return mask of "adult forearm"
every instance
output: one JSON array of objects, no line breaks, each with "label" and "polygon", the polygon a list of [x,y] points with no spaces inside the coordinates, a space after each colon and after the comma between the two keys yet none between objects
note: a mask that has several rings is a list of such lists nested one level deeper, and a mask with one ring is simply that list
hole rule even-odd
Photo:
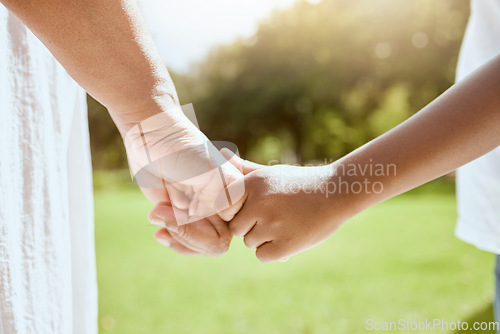
[{"label": "adult forearm", "polygon": [[125,130],[135,123],[162,110],[166,110],[178,104],[175,90],[168,73],[162,62],[144,25],[135,1],[131,0],[0,0],[10,10],[45,44],[73,78],[88,92],[109,109],[121,130]]},{"label": "adult forearm", "polygon": [[371,184],[380,181],[384,189],[380,192],[380,183],[375,192],[357,194],[353,202],[357,202],[356,212],[411,189],[447,173],[487,153],[500,145],[500,57],[497,57],[461,82],[455,85],[425,108],[403,123],[343,158],[332,165],[337,172],[345,170],[345,166],[355,163],[357,172],[343,177],[351,182],[362,182],[366,180]]}]

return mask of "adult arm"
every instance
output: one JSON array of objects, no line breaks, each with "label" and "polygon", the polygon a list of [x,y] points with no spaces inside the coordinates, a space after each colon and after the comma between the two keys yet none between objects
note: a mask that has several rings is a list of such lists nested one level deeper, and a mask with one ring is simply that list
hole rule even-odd
[{"label": "adult arm", "polygon": [[132,126],[146,118],[160,112],[168,111],[172,113],[176,111],[179,104],[175,89],[150,36],[145,27],[135,1],[127,0],[74,0],[70,1],[60,0],[0,0],[3,4],[23,22],[47,47],[73,78],[92,96],[108,108],[122,134]]},{"label": "adult arm", "polygon": [[[167,173],[176,173],[192,166],[198,166],[214,158],[196,148],[208,143],[205,136],[194,127],[182,113],[173,83],[144,24],[135,1],[128,0],[0,0],[15,15],[43,42],[72,77],[91,95],[108,109],[124,139],[141,122],[155,116],[153,124],[155,128],[150,131],[147,145],[143,145],[141,136],[128,137],[128,158],[141,156],[139,149],[149,146],[148,157],[160,158],[164,155],[175,154],[179,157],[173,165],[164,167]],[[226,251],[231,237],[226,225],[215,215],[186,226],[181,229],[182,234],[178,234],[175,229],[169,234],[179,243],[196,254],[218,255]],[[182,192],[177,192],[177,203],[164,188],[142,188],[148,198],[159,207],[170,212],[174,206],[181,211],[195,211]],[[206,184],[181,185],[179,189],[204,195],[209,198],[205,188],[213,192],[210,181],[205,179]],[[238,171],[232,166],[221,166],[228,183],[238,177]],[[150,176],[157,179],[165,170]],[[140,166],[143,161],[132,161]],[[161,175],[162,180],[170,175]]]}]

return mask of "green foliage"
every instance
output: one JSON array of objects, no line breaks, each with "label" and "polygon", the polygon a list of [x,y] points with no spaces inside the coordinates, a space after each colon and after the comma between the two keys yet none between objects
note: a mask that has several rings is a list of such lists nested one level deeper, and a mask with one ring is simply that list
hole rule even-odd
[{"label": "green foliage", "polygon": [[[221,138],[235,142],[245,156],[249,152],[260,161],[267,162],[255,150],[267,151],[260,144],[263,138],[290,138],[282,152],[294,151],[299,161],[321,160],[338,158],[399,123],[428,103],[452,84],[457,56],[468,13],[468,2],[462,1],[332,0],[326,0],[316,5],[301,1],[289,10],[275,13],[270,19],[262,23],[255,36],[214,50],[208,59],[200,65],[197,74],[190,77],[191,83],[179,89],[185,102],[193,102],[200,118],[200,123],[210,138]],[[284,159],[279,153],[272,159]]]},{"label": "green foliage", "polygon": [[388,89],[378,108],[374,110],[372,114],[369,116],[368,121],[372,131],[376,135],[382,134],[394,127],[408,118],[411,114],[411,108],[409,105],[409,90],[403,85],[394,85]]},{"label": "green foliage", "polygon": [[[277,12],[261,24],[255,35],[215,49],[191,74],[173,76],[182,103],[193,103],[202,129],[211,139],[232,141],[237,144],[243,156],[265,163],[272,159],[288,162],[335,159],[349,152],[400,122],[435,98],[452,84],[457,57],[468,14],[468,0],[376,0],[325,0],[317,4],[300,2],[290,9]],[[115,146],[115,141],[102,136],[99,149],[108,150]],[[113,159],[105,153],[102,159],[115,163],[122,163],[123,159]]]},{"label": "green foliage", "polygon": [[92,152],[92,164],[94,169],[115,168],[122,168],[127,166],[127,160],[124,146],[120,135],[105,107],[100,104],[89,95],[87,97],[90,139],[90,143]]}]

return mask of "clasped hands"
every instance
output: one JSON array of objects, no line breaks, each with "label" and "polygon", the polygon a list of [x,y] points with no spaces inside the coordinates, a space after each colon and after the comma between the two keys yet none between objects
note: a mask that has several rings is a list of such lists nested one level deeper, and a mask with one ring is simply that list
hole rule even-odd
[{"label": "clasped hands", "polygon": [[[302,167],[282,165],[268,166],[259,165],[241,159],[228,150],[217,151],[204,135],[181,114],[177,116],[163,113],[145,121],[128,131],[125,141],[130,166],[137,183],[148,199],[156,205],[149,214],[149,220],[162,228],[155,232],[156,240],[183,255],[219,256],[227,251],[233,236],[243,237],[246,246],[256,250],[256,257],[263,262],[284,261],[291,256],[316,245],[330,237],[349,216],[349,198],[345,196],[328,195],[325,188],[337,179],[332,166]],[[168,126],[163,126],[163,117],[169,122]]]},{"label": "clasped hands", "polygon": [[165,202],[158,203],[148,215],[152,223],[164,227],[155,232],[156,240],[182,255],[196,255],[217,256],[226,252],[233,236],[244,238],[245,245],[251,249],[256,249],[256,257],[263,262],[284,261],[291,256],[316,245],[330,237],[338,228],[344,220],[341,214],[342,203],[326,197],[324,189],[332,178],[330,166],[314,167],[300,167],[280,165],[272,166],[264,166],[243,160],[228,150],[221,150],[222,155],[243,174],[240,178],[229,184],[227,188],[238,187],[238,182],[244,182],[245,191],[241,199],[228,208],[202,220],[178,226],[171,203]]}]

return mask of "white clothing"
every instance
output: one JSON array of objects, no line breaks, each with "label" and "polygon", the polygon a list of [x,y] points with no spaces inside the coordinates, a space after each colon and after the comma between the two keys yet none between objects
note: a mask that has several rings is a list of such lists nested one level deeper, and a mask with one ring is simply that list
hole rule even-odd
[{"label": "white clothing", "polygon": [[56,61],[40,41],[13,15],[0,4],[0,248],[0,334],[19,334],[30,333],[97,334],[97,291],[94,248],[92,184],[85,94]]},{"label": "white clothing", "polygon": [[[500,146],[498,148],[463,167],[458,169],[456,178],[457,188],[458,213],[459,217],[456,230],[457,237],[476,246],[480,249],[495,253],[500,254]],[[464,39],[459,59],[456,78],[458,82],[483,64],[500,54],[500,0],[471,0],[471,14]]]}]

